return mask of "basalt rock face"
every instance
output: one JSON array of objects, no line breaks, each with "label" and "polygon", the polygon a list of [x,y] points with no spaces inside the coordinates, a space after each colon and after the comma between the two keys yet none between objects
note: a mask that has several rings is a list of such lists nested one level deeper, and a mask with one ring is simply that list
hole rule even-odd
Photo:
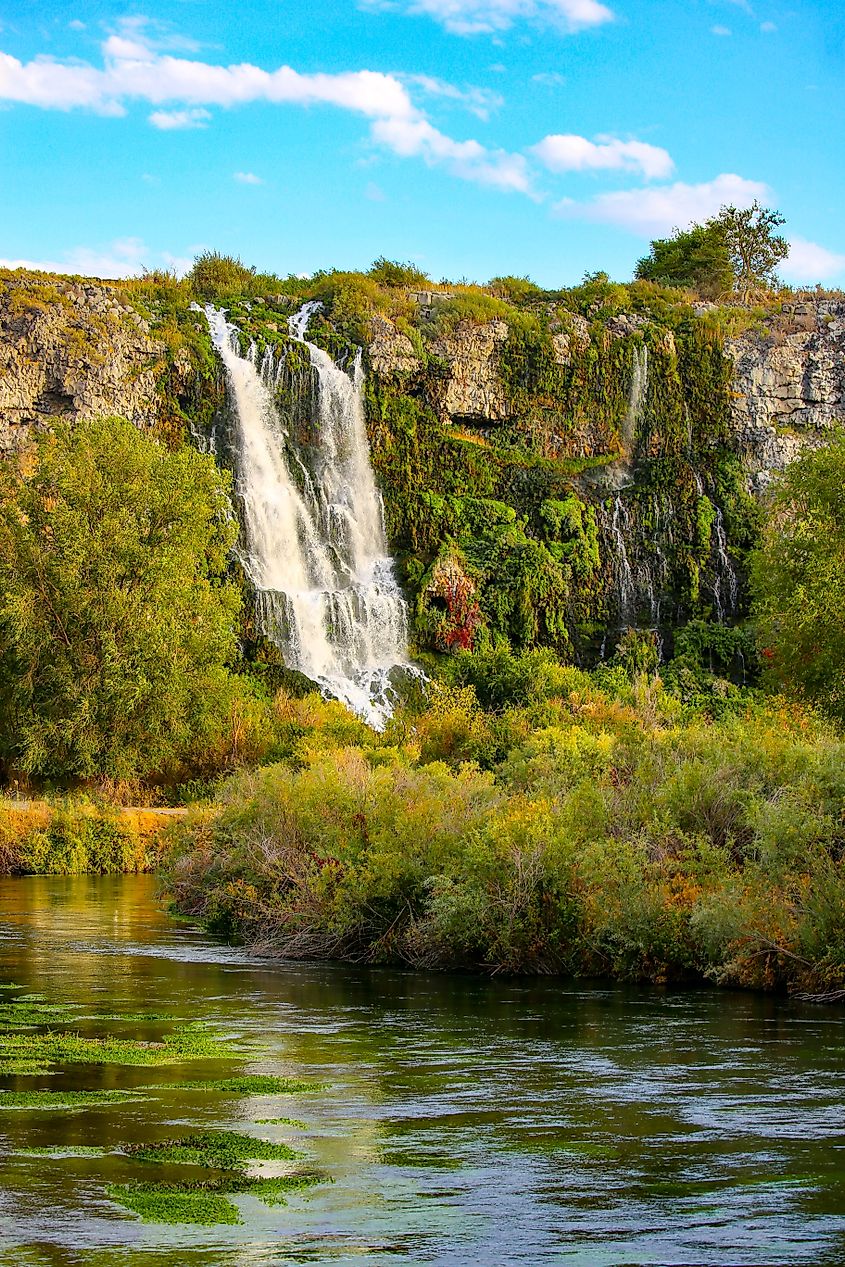
[{"label": "basalt rock face", "polygon": [[765,329],[727,342],[726,350],[734,362],[732,417],[738,447],[754,491],[763,491],[773,474],[781,470],[803,450],[821,447],[829,440],[832,429],[845,424],[845,301],[817,300],[786,305],[782,312],[768,322]]},{"label": "basalt rock face", "polygon": [[[823,445],[845,418],[845,302],[819,299],[784,307],[741,336],[722,341],[712,307],[622,311],[555,301],[517,309],[503,305],[490,321],[454,313],[442,295],[403,296],[404,310],[371,315],[364,354],[366,407],[371,456],[382,494],[390,543],[410,602],[417,642],[444,650],[504,636],[517,648],[545,644],[585,663],[611,652],[627,627],[653,629],[664,641],[690,619],[730,624],[745,612],[744,564],[759,532],[759,496],[774,474],[805,448]],[[59,419],[118,413],[172,443],[190,433],[209,436],[225,416],[224,382],[200,314],[190,312],[186,296],[145,297],[139,314],[124,287],[42,276],[0,274],[0,451],[10,453]],[[283,371],[276,381],[279,404],[294,427],[314,425],[293,388],[301,381],[301,346],[287,339],[285,323],[295,301],[284,297],[235,307],[231,317],[264,355],[270,347]],[[329,304],[320,318],[327,346],[341,361],[361,338],[362,324],[346,331]]]},{"label": "basalt rock face", "polygon": [[158,414],[157,373],[161,366],[162,344],[151,337],[147,323],[116,291],[106,286],[56,278],[41,281],[30,278],[0,280],[0,451],[8,453],[21,447],[37,433],[49,429],[59,419],[77,419],[119,414],[144,429],[155,424]]}]

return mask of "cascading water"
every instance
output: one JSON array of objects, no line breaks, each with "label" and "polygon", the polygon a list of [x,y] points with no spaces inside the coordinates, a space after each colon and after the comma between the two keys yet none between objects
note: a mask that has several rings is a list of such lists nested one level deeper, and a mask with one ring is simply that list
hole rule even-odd
[{"label": "cascading water", "polygon": [[256,593],[256,612],[261,631],[281,648],[286,664],[309,677],[376,727],[382,727],[391,713],[390,672],[398,666],[407,667],[407,613],[388,552],[381,505],[370,463],[363,405],[363,374],[359,352],[351,376],[336,366],[328,354],[305,340],[308,322],[318,304],[306,304],[289,322],[291,336],[307,348],[316,380],[312,407],[319,437],[313,451],[304,457],[285,425],[273,397],[282,368],[268,351],[259,363],[254,343],[245,357],[241,355],[237,329],[227,321],[224,313],[209,306],[205,309],[211,336],[225,366],[235,417],[235,486],[242,513],[241,558]]},{"label": "cascading water", "polygon": [[729,554],[727,538],[722,510],[716,506],[713,528],[713,533],[715,552],[715,576],[713,589],[717,618],[720,623],[724,620],[726,614],[732,614],[737,610],[738,590],[738,578]]},{"label": "cascading water", "polygon": [[610,528],[615,544],[615,568],[620,622],[624,627],[634,623],[636,618],[636,609],[637,589],[627,550],[626,537],[630,529],[628,512],[621,497],[617,495],[614,501]]}]

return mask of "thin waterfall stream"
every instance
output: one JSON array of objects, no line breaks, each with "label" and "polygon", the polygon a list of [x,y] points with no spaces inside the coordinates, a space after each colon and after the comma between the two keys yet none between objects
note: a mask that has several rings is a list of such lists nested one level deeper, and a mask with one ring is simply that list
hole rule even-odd
[{"label": "thin waterfall stream", "polygon": [[319,305],[308,302],[289,322],[290,335],[307,349],[315,379],[311,408],[318,441],[305,452],[275,401],[277,370],[273,355],[266,352],[260,362],[255,344],[242,356],[239,333],[222,311],[208,305],[204,310],[214,344],[224,364],[235,421],[234,457],[236,490],[242,521],[240,552],[244,568],[255,589],[256,614],[261,631],[281,648],[286,665],[314,680],[326,694],[341,700],[376,728],[382,728],[391,714],[391,672],[398,667],[408,669],[406,605],[395,577],[384,528],[382,506],[371,467],[363,403],[363,374],[360,351],[349,374],[337,366],[327,353],[305,339],[309,320]]}]

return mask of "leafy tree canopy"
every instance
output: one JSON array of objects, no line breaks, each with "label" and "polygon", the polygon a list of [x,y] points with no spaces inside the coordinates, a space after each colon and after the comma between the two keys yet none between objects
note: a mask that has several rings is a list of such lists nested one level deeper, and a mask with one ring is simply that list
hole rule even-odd
[{"label": "leafy tree canopy", "polygon": [[687,231],[675,230],[671,237],[652,241],[650,255],[640,260],[635,268],[635,276],[639,279],[694,290],[707,299],[716,299],[731,291],[733,284],[733,272],[724,233],[721,226],[712,221],[704,225],[694,225]]},{"label": "leafy tree canopy", "polygon": [[241,605],[240,593],[222,574],[237,529],[230,515],[226,481],[211,458],[186,447],[171,453],[122,419],[101,419],[58,428],[40,439],[25,468],[8,464],[0,473],[0,751],[7,765],[46,779],[130,778],[154,775],[187,760],[207,742],[216,740],[235,689],[225,667],[236,653],[235,628]]},{"label": "leafy tree canopy", "polygon": [[845,721],[845,436],[829,446],[804,456],[787,468],[775,495],[761,546],[755,557],[752,574],[759,644],[766,677],[770,684],[810,700],[841,721]]},{"label": "leafy tree canopy", "polygon": [[788,242],[775,231],[786,222],[779,212],[765,208],[756,200],[750,207],[742,209],[723,205],[718,215],[685,231],[676,229],[670,238],[652,240],[649,255],[638,262],[635,272],[636,278],[695,290],[705,298],[718,299],[732,294],[746,303],[776,284],[776,269],[788,253]]}]

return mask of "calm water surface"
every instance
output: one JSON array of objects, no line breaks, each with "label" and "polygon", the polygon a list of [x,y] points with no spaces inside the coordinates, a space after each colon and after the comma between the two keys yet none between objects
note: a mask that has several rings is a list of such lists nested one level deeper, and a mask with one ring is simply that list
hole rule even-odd
[{"label": "calm water surface", "polygon": [[[165,1010],[187,1020],[202,1018],[250,1048],[230,1061],[197,1062],[166,1069],[74,1067],[33,1078],[0,1078],[1,1087],[156,1087],[148,1100],[75,1112],[4,1112],[0,1117],[0,1262],[4,1267],[87,1264],[99,1267],[262,1267],[272,1264],[585,1264],[602,1267],[636,1264],[844,1264],[845,1255],[845,1013],[733,993],[606,990],[556,982],[517,982],[259,961],[169,920],[157,906],[150,878],[38,878],[0,881],[0,979],[97,1012]],[[291,1141],[333,1180],[275,1209],[238,1195],[242,1226],[201,1228],[146,1224],[107,1199],[102,1184],[136,1175],[125,1157],[48,1158],[15,1156],[15,1148],[63,1144],[113,1146],[207,1128],[243,1129],[259,1117],[301,1117],[308,1127],[251,1127],[265,1137]],[[245,1071],[305,1076],[329,1084],[318,1094],[237,1098],[188,1090],[179,1083]],[[151,1023],[104,1026],[111,1032],[156,1039],[168,1027]],[[81,1020],[80,1033],[103,1033],[104,1024]]]}]

